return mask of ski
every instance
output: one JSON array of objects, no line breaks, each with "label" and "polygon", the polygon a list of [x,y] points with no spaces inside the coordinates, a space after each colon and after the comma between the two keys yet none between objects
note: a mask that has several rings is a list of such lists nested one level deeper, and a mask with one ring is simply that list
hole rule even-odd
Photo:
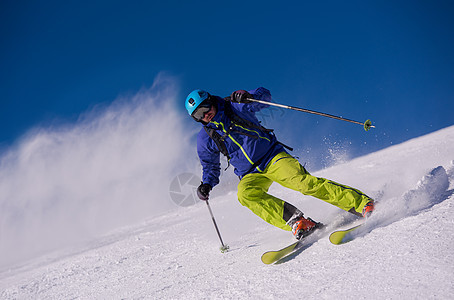
[{"label": "ski", "polygon": [[[268,251],[262,254],[261,259],[264,264],[273,264],[297,251],[298,249],[307,248],[316,242],[325,235],[329,228],[323,226],[310,235],[287,246],[279,250],[273,251]],[[345,243],[353,239],[354,235],[350,234],[360,227],[363,223],[354,226],[344,230],[339,230],[332,232],[329,238],[332,244],[340,244]],[[333,229],[333,225],[329,227]]]},{"label": "ski", "polygon": [[302,241],[303,240],[299,240],[286,247],[276,251],[268,251],[264,253],[261,257],[262,262],[265,264],[271,264],[276,262],[282,258],[295,251]]},{"label": "ski", "polygon": [[338,230],[331,233],[329,239],[332,244],[338,245],[346,243],[354,239],[355,236],[352,233],[363,225],[364,224],[360,224],[345,230]]},{"label": "ski", "polygon": [[322,227],[320,227],[315,231],[309,235],[279,250],[275,251],[268,251],[262,254],[261,259],[264,264],[270,264],[275,263],[285,257],[290,255],[290,254],[294,253],[299,249],[308,247],[317,241],[323,236],[326,231],[326,226],[322,225]]}]

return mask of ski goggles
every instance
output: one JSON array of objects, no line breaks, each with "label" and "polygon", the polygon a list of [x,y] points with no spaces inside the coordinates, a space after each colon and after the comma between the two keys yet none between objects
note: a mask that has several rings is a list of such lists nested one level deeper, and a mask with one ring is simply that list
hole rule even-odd
[{"label": "ski goggles", "polygon": [[212,106],[212,102],[207,99],[208,100],[203,101],[194,111],[191,116],[197,121],[199,122],[204,118],[206,113],[210,111]]}]

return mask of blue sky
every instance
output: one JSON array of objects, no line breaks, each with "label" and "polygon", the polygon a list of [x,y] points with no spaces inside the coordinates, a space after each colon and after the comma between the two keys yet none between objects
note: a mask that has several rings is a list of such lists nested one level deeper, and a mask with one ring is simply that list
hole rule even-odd
[{"label": "blue sky", "polygon": [[270,88],[275,101],[363,121],[370,118],[378,128],[367,133],[356,125],[290,111],[275,113],[270,126],[282,129],[280,135],[296,144],[303,152],[339,144],[347,146],[353,156],[365,154],[454,124],[454,4],[449,1],[277,1],[18,1],[2,0],[0,7],[0,149],[8,148],[32,127],[76,121],[80,114],[98,104],[111,102],[121,95],[133,94],[144,87],[149,87],[161,71],[178,79],[182,113],[184,97],[193,89],[201,88],[223,97],[238,89],[252,89],[258,86]]}]

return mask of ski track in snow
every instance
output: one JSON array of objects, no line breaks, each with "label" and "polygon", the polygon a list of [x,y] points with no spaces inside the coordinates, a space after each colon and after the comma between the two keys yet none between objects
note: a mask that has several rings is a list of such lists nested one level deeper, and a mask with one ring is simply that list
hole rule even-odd
[{"label": "ski track in snow", "polygon": [[[0,299],[253,299],[299,298],[318,299],[452,299],[454,292],[454,253],[453,249],[454,223],[454,127],[450,127],[426,136],[418,138],[319,172],[315,174],[357,187],[377,198],[377,209],[365,226],[366,230],[349,243],[338,246],[331,244],[326,236],[282,263],[266,266],[260,262],[260,255],[267,250],[276,250],[292,242],[291,234],[275,228],[261,221],[237,202],[235,192],[212,199],[211,205],[224,240],[231,248],[225,255],[219,252],[219,242],[206,207],[203,203],[177,210],[135,226],[124,228],[91,243],[50,254],[0,273]],[[305,214],[328,224],[351,218],[348,214],[319,201],[273,186],[272,192],[289,200],[302,209]]]}]

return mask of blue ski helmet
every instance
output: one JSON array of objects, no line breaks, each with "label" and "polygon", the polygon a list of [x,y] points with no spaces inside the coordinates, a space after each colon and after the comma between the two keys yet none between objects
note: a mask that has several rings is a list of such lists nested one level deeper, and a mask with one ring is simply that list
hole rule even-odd
[{"label": "blue ski helmet", "polygon": [[185,102],[185,106],[189,114],[191,116],[194,111],[202,102],[210,97],[209,93],[205,91],[197,89],[190,93],[187,97]]}]

